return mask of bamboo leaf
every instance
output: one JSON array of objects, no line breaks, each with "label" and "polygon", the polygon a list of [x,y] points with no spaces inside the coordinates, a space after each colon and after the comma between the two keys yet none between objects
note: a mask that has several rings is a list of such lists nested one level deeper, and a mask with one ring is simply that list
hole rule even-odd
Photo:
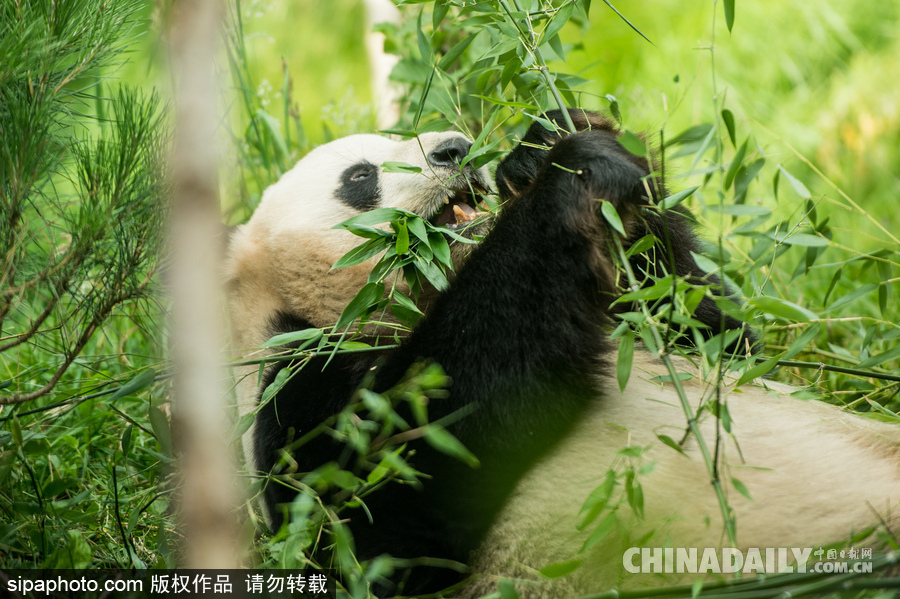
[{"label": "bamboo leaf", "polygon": [[639,157],[643,157],[647,156],[647,148],[645,143],[639,136],[627,129],[618,139],[622,146],[631,153]]},{"label": "bamboo leaf", "polygon": [[811,194],[804,184],[787,171],[783,166],[779,166],[779,172],[783,174],[796,193],[803,199],[811,199]]},{"label": "bamboo leaf", "polygon": [[679,204],[690,196],[699,189],[699,186],[695,186],[671,195],[663,199],[659,204],[662,209],[666,210],[670,209]]},{"label": "bamboo leaf", "polygon": [[384,294],[385,286],[383,282],[376,283],[368,283],[362,287],[352,301],[347,305],[338,319],[334,326],[334,330],[340,330],[357,318],[364,315],[368,310],[372,306],[380,301]]},{"label": "bamboo leaf", "polygon": [[761,296],[747,300],[747,304],[753,306],[766,313],[782,319],[794,322],[808,322],[812,320],[816,320],[820,317],[813,312],[796,304],[783,299],[771,296]]},{"label": "bamboo leaf", "polygon": [[626,234],[624,226],[618,213],[612,203],[612,202],[603,200],[605,201],[601,201],[601,211],[606,221],[618,232],[624,237]]},{"label": "bamboo leaf", "polygon": [[732,144],[736,149],[736,144],[735,123],[733,113],[728,109],[723,109],[721,113],[723,121],[725,125],[729,135]]},{"label": "bamboo leaf", "polygon": [[155,380],[156,371],[151,368],[143,371],[134,377],[127,383],[121,387],[111,396],[109,401],[112,402],[126,396],[135,394],[149,385]]},{"label": "bamboo leaf", "polygon": [[617,521],[615,512],[610,512],[596,527],[585,541],[579,553],[583,553],[601,541],[615,528]]},{"label": "bamboo leaf", "polygon": [[616,364],[617,380],[621,391],[624,392],[630,377],[633,362],[634,344],[634,337],[630,330],[626,330],[626,334],[619,339],[618,355]]},{"label": "bamboo leaf", "polygon": [[752,497],[749,492],[747,488],[739,479],[732,477],[731,481],[736,490],[742,495],[748,499],[752,501]]},{"label": "bamboo leaf", "polygon": [[733,26],[734,22],[735,10],[735,0],[724,0],[723,3],[724,10],[726,23],[728,29],[731,33]]},{"label": "bamboo leaf", "polygon": [[746,152],[749,140],[746,140],[737,152],[732,160],[724,180],[724,189],[727,191],[730,187],[738,170],[741,166]]},{"label": "bamboo leaf", "polygon": [[546,566],[539,571],[543,577],[550,579],[560,578],[572,573],[582,565],[582,559],[574,559],[572,560],[552,563]]},{"label": "bamboo leaf", "polygon": [[736,384],[736,388],[744,384],[760,377],[767,373],[777,366],[778,358],[771,358],[748,369],[740,378]]},{"label": "bamboo leaf", "polygon": [[293,343],[304,341],[310,342],[303,345],[308,345],[322,337],[323,333],[322,329],[314,328],[304,329],[275,335],[261,345],[263,347],[278,347]]},{"label": "bamboo leaf", "polygon": [[480,466],[479,460],[455,437],[442,427],[436,424],[430,424],[425,426],[424,431],[424,438],[431,446],[440,451],[463,462],[472,468],[476,468]]}]

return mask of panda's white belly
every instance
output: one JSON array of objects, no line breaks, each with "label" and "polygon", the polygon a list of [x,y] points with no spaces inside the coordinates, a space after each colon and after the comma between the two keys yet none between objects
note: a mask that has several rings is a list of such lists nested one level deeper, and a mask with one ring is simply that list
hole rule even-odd
[{"label": "panda's white belly", "polygon": [[[605,380],[602,387],[609,390],[568,439],[524,477],[476,556],[474,571],[485,576],[468,587],[466,596],[476,597],[495,586],[499,576],[526,579],[516,585],[522,597],[567,597],[619,587],[655,586],[676,581],[674,577],[626,573],[622,566],[624,550],[636,546],[649,547],[718,548],[731,546],[724,532],[721,511],[706,467],[694,437],[684,445],[685,456],[658,440],[657,433],[681,441],[687,426],[684,414],[672,387],[648,380],[665,373],[664,366],[651,357],[635,355],[635,366],[625,393],[620,393],[614,379]],[[722,431],[724,460],[719,476],[729,504],[735,510],[738,548],[816,547],[841,540],[887,516],[889,508],[900,501],[900,427],[861,418],[820,402],[799,400],[749,384],[727,396],[734,438]],[[608,469],[633,465],[636,469],[655,461],[651,472],[637,478],[643,491],[644,519],[638,519],[625,503],[622,485],[616,486],[611,504],[623,501],[616,514],[617,526],[601,541],[582,554],[577,552],[609,511],[603,513],[582,532],[575,528],[584,501],[606,476]],[[583,557],[584,563],[573,574],[547,583],[535,571],[549,564]],[[696,380],[685,382],[685,390],[694,408],[708,398],[713,389]],[[714,419],[706,411],[700,428],[712,455],[716,436]],[[646,447],[640,459],[623,457],[619,452],[628,447]],[[747,499],[732,486],[732,477],[742,482],[754,500]]]}]

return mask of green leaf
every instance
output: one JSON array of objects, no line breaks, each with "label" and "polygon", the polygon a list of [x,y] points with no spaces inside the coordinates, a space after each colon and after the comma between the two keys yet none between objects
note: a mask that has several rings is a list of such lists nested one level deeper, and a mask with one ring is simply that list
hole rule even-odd
[{"label": "green leaf", "polygon": [[281,368],[277,373],[273,381],[266,386],[260,397],[260,405],[263,405],[269,402],[284,386],[291,376],[292,372],[291,368]]},{"label": "green leaf", "polygon": [[730,33],[733,27],[734,22],[735,10],[735,0],[724,0],[723,2],[726,24]]},{"label": "green leaf", "polygon": [[609,103],[609,110],[616,122],[621,125],[622,121],[621,113],[618,102],[616,97],[611,94],[607,94],[605,97]]},{"label": "green leaf", "polygon": [[667,374],[655,376],[650,379],[653,382],[667,383],[671,383],[677,380],[681,382],[685,382],[693,379],[694,375],[690,373],[684,372],[679,372],[674,377],[670,374]]},{"label": "green leaf", "polygon": [[465,51],[475,38],[475,35],[467,35],[442,57],[438,65],[441,70],[446,71]]},{"label": "green leaf", "polygon": [[804,184],[787,171],[783,166],[779,166],[779,171],[783,174],[797,194],[803,199],[811,199],[811,194]]},{"label": "green leaf", "polygon": [[[347,229],[349,225],[373,225],[393,221],[405,215],[410,216],[417,216],[412,213],[407,211],[395,208],[381,208],[362,213],[333,226],[332,229]],[[402,163],[384,163],[387,164],[404,165],[411,168],[418,168]]]},{"label": "green leaf", "polygon": [[640,255],[655,246],[658,240],[654,235],[649,234],[642,237],[629,246],[626,252],[626,256],[630,258],[636,255]]},{"label": "green leaf", "polygon": [[775,317],[794,322],[808,322],[814,320],[818,320],[819,316],[813,312],[796,304],[783,299],[771,296],[761,296],[747,300],[747,304],[755,307],[762,311]]},{"label": "green leaf", "polygon": [[572,573],[582,565],[583,560],[578,559],[552,563],[546,566],[539,571],[542,576],[549,579],[561,578],[562,577]]},{"label": "green leaf", "polygon": [[445,275],[437,265],[430,261],[421,260],[416,262],[417,268],[438,291],[445,291],[449,285]]},{"label": "green leaf", "polygon": [[541,34],[541,38],[542,42],[547,42],[561,30],[569,20],[571,18],[574,7],[574,3],[566,3],[555,15],[545,28]]},{"label": "green leaf", "polygon": [[371,239],[356,247],[343,256],[332,266],[332,270],[356,265],[364,262],[383,252],[392,245],[392,238],[379,237],[375,239]]},{"label": "green leaf", "polygon": [[617,303],[621,303],[638,300],[651,300],[660,298],[671,293],[674,279],[671,275],[659,280],[653,286],[642,288],[635,291],[624,294],[618,298]]},{"label": "green leaf", "polygon": [[420,217],[409,217],[407,220],[407,225],[411,233],[422,242],[429,245],[432,241],[429,238],[424,220]]},{"label": "green leaf", "polygon": [[602,200],[601,203],[601,211],[606,221],[618,232],[624,237],[626,234],[624,227],[619,215],[611,201]]},{"label": "green leaf", "polygon": [[578,530],[582,530],[593,522],[605,508],[611,496],[616,484],[616,473],[612,470],[608,470],[604,481],[594,489],[585,501],[579,512],[582,517],[576,527]]},{"label": "green leaf", "polygon": [[900,345],[892,349],[864,360],[858,364],[858,368],[868,368],[881,365],[887,362],[900,358]]},{"label": "green leaf", "polygon": [[732,477],[731,481],[736,490],[742,495],[748,499],[752,501],[752,497],[746,487],[741,481],[736,478]]},{"label": "green leaf", "polygon": [[814,235],[802,233],[797,233],[784,238],[780,242],[790,245],[794,245],[808,247],[827,247],[830,243],[828,239]]},{"label": "green leaf", "polygon": [[472,94],[472,96],[486,101],[490,103],[502,106],[526,109],[529,110],[538,110],[538,107],[531,104],[521,102],[501,100],[496,98],[475,94]]},{"label": "green leaf", "polygon": [[619,138],[618,140],[623,147],[631,153],[639,157],[645,157],[647,154],[647,148],[645,142],[638,136],[629,130],[626,130]]},{"label": "green leaf", "polygon": [[868,403],[879,412],[887,416],[892,419],[896,420],[900,419],[900,415],[886,408],[879,403],[873,400],[869,399]]},{"label": "green leaf", "polygon": [[498,590],[500,595],[500,599],[521,599],[515,587],[513,582],[507,579],[505,579],[500,581],[498,585]]},{"label": "green leaf", "polygon": [[283,157],[287,157],[289,153],[283,136],[281,132],[281,127],[279,121],[274,117],[262,109],[258,109],[255,114],[258,119],[263,123],[264,128],[269,134],[275,142],[279,154]]},{"label": "green leaf", "polygon": [[785,360],[789,360],[804,350],[808,344],[814,340],[818,333],[821,327],[820,323],[816,322],[807,328],[790,346],[786,352],[781,358]]},{"label": "green leaf", "polygon": [[834,274],[826,291],[823,301],[823,306],[827,303],[828,299],[838,282],[841,280],[843,272],[843,266],[841,266]]},{"label": "green leaf", "polygon": [[430,234],[427,238],[430,246],[436,258],[444,265],[448,268],[452,269],[453,265],[449,246],[443,234],[437,232]]},{"label": "green leaf", "polygon": [[725,125],[729,135],[733,147],[736,147],[736,143],[735,124],[733,113],[728,109],[723,109],[721,113],[723,121]]},{"label": "green leaf", "polygon": [[822,311],[822,314],[826,314],[840,309],[847,305],[854,303],[862,297],[876,290],[879,285],[875,283],[869,283],[847,294],[842,296],[832,304]]},{"label": "green leaf", "polygon": [[232,435],[232,441],[236,441],[242,438],[244,434],[248,431],[254,422],[256,416],[254,412],[249,412],[240,417],[234,428]]},{"label": "green leaf", "polygon": [[644,499],[641,485],[632,471],[629,471],[626,476],[625,485],[627,503],[638,518],[643,519],[644,513]]},{"label": "green leaf", "polygon": [[726,190],[730,189],[731,185],[738,170],[742,166],[744,157],[746,153],[749,140],[748,138],[741,146],[736,153],[730,164],[724,180],[724,189]]},{"label": "green leaf", "polygon": [[380,301],[384,294],[385,286],[383,282],[376,283],[368,283],[362,287],[355,297],[345,308],[334,326],[334,330],[340,330],[367,312],[369,308]]},{"label": "green leaf", "polygon": [[417,42],[420,55],[423,61],[427,63],[430,62],[433,57],[433,52],[430,37],[427,38],[422,26],[422,17],[424,12],[424,8],[419,14],[417,25]]},{"label": "green leaf", "polygon": [[129,452],[131,444],[134,425],[130,424],[125,430],[122,436],[121,443],[122,452],[123,458],[127,456]]},{"label": "green leaf", "polygon": [[463,462],[472,468],[480,467],[480,463],[476,456],[469,451],[460,441],[445,429],[439,425],[435,424],[429,424],[424,427],[424,438],[431,446],[440,451]]},{"label": "green leaf", "polygon": [[634,344],[634,337],[630,330],[627,330],[626,334],[619,339],[618,355],[616,364],[617,380],[621,391],[624,392],[630,377],[633,362]]},{"label": "green leaf", "polygon": [[596,527],[585,541],[579,553],[583,553],[604,539],[615,527],[617,523],[617,520],[615,512],[610,512]]},{"label": "green leaf", "polygon": [[[262,344],[261,347],[277,347],[301,341],[315,341],[322,337],[323,333],[322,329],[310,328],[275,335]],[[303,345],[309,345],[308,343]]]},{"label": "green leaf", "polygon": [[[434,31],[437,31],[444,18],[448,12],[449,8],[449,5],[438,1],[433,4],[432,24]],[[471,38],[475,36],[467,36]]]},{"label": "green leaf", "polygon": [[411,299],[404,295],[399,289],[395,289],[390,297],[395,303],[391,304],[390,309],[393,314],[404,324],[408,326],[413,326],[420,320],[423,314]]},{"label": "green leaf", "polygon": [[172,456],[172,450],[171,433],[168,420],[164,412],[159,408],[155,406],[151,406],[149,410],[149,419],[154,436],[159,444],[162,452],[168,456]]},{"label": "green leaf", "polygon": [[760,377],[767,373],[777,366],[778,358],[771,358],[750,368],[741,376],[735,387],[739,387],[744,384]]},{"label": "green leaf", "polygon": [[355,235],[369,239],[388,238],[388,239],[392,238],[394,234],[392,231],[380,228],[355,223],[351,223],[343,227]]},{"label": "green leaf", "polygon": [[151,368],[143,371],[134,377],[127,383],[121,387],[110,397],[109,401],[112,402],[126,396],[135,394],[151,384],[155,380],[156,371]]},{"label": "green leaf", "polygon": [[401,219],[394,224],[395,228],[396,228],[397,238],[395,246],[397,255],[403,255],[408,251],[410,245],[409,234],[406,222]]},{"label": "green leaf", "polygon": [[667,197],[662,200],[659,205],[662,209],[667,210],[672,208],[686,199],[699,189],[699,185],[694,187],[678,192]]},{"label": "green leaf", "polygon": [[[422,168],[404,162],[390,161],[382,163],[381,167],[384,173],[399,173],[414,174],[422,172]],[[382,210],[393,210],[391,209],[379,209]],[[383,220],[378,222],[384,222]]]},{"label": "green leaf", "polygon": [[669,447],[677,451],[683,455],[687,455],[684,450],[675,440],[668,436],[660,433],[655,436],[662,442]]}]

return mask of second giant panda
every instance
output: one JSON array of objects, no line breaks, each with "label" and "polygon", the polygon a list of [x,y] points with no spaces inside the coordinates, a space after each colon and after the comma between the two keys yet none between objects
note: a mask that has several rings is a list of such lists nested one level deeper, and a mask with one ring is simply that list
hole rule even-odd
[{"label": "second giant panda", "polygon": [[[245,410],[259,409],[254,425],[244,438],[249,466],[263,476],[271,472],[285,446],[346,406],[367,375],[376,393],[391,389],[420,360],[437,362],[452,381],[445,396],[432,398],[427,409],[431,422],[466,408],[471,413],[446,427],[481,461],[475,469],[419,440],[410,441],[412,467],[427,475],[419,486],[393,483],[364,498],[364,505],[346,514],[360,560],[386,554],[410,560],[411,567],[375,589],[380,595],[432,593],[461,580],[459,571],[438,566],[441,559],[470,565],[473,578],[453,596],[476,597],[495,588],[498,578],[514,577],[522,597],[562,597],[648,583],[625,572],[623,558],[630,547],[716,548],[727,544],[720,508],[695,438],[685,435],[684,412],[659,360],[638,351],[628,386],[621,392],[615,378],[615,346],[608,338],[620,287],[598,198],[613,203],[629,234],[626,244],[650,232],[668,237],[675,254],[665,264],[683,277],[703,277],[690,253],[700,251],[685,212],[668,211],[665,220],[641,210],[661,197],[662,182],[651,176],[648,163],[623,149],[616,125],[595,114],[572,111],[578,132],[562,135],[536,123],[497,169],[496,187],[504,207],[497,218],[480,212],[474,192],[492,187],[486,171],[460,166],[472,143],[459,133],[430,133],[402,143],[374,135],[352,136],[317,147],[266,191],[252,218],[231,236],[227,266],[234,345],[241,349],[257,347],[275,334],[330,325],[365,283],[373,262],[334,271],[332,265],[360,240],[334,224],[379,206],[403,208],[482,242],[476,245],[452,243],[457,272],[447,292],[423,292],[419,302],[426,316],[396,348],[373,354],[314,356],[268,401],[258,408],[259,397],[284,363],[269,366],[260,378],[248,366],[239,388]],[[728,404],[734,436],[724,434],[709,413],[700,421],[706,444],[716,456],[735,521],[739,549],[805,547],[839,541],[878,522],[900,498],[900,435],[896,427],[854,416],[822,403],[794,399],[771,383],[732,388],[730,382],[706,382],[698,375],[683,384],[693,410],[716,394]],[[610,503],[607,536],[582,551],[597,525],[578,528],[585,502],[614,470],[629,464],[638,481],[643,502]],[[346,460],[344,445],[325,435],[290,453],[297,473],[306,473],[330,461]],[[296,489],[269,481],[261,502],[270,528],[279,529]],[[714,331],[742,327],[706,297],[693,316]],[[574,572],[548,582],[536,572],[545,565],[576,559]],[[387,161],[418,166],[419,174],[385,172]],[[744,353],[755,337],[742,330],[731,349]],[[662,437],[684,439],[679,452],[661,441]],[[658,268],[638,255],[634,268]],[[738,478],[750,499],[727,484]],[[678,363],[685,372],[698,374],[684,361]]]}]

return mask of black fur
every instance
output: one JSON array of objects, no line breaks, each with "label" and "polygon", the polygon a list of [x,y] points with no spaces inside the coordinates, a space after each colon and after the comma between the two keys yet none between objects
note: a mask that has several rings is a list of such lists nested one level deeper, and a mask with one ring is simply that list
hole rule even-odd
[{"label": "black fur", "polygon": [[[677,206],[661,216],[657,211],[647,210],[638,215],[635,209],[631,214],[634,218],[625,247],[648,234],[652,234],[663,243],[656,248],[652,258],[646,253],[636,255],[629,260],[639,277],[643,272],[659,278],[673,271],[694,284],[709,284],[714,295],[723,296],[723,287],[718,277],[704,273],[697,265],[692,255],[704,253],[693,228],[693,218],[683,206]],[[539,166],[547,160],[547,150],[566,135],[561,111],[552,111],[546,116],[557,128],[551,131],[538,123],[532,125],[520,143],[499,166],[496,175],[498,189],[502,199],[514,198],[527,190],[533,181]],[[710,297],[704,297],[692,316],[708,328],[701,330],[706,339],[725,330],[741,330],[741,335],[725,349],[732,353],[756,352],[760,349],[755,333],[738,320],[724,313]],[[656,174],[659,169],[642,158],[625,151],[623,159],[640,170],[646,182],[641,184],[643,198],[638,204],[648,206],[647,191],[655,203],[669,195],[660,176],[648,177],[651,171]],[[619,129],[612,121],[598,114],[571,108],[569,114],[578,131],[590,130],[608,133],[611,140],[619,135]],[[633,310],[633,306],[627,304],[614,307],[617,312]],[[671,330],[679,334],[683,329],[673,324]],[[693,340],[683,339],[689,343]]]},{"label": "black fur", "polygon": [[[375,375],[374,391],[384,391],[397,384],[417,360],[435,360],[452,379],[448,397],[432,400],[427,411],[432,421],[473,404],[477,410],[448,429],[480,458],[481,467],[475,470],[419,441],[412,442],[414,468],[432,476],[419,488],[393,483],[365,498],[372,522],[362,508],[347,514],[360,560],[386,553],[402,558],[432,557],[467,562],[523,474],[545,453],[566,436],[591,402],[603,401],[596,375],[605,365],[602,357],[610,352],[605,333],[616,292],[615,269],[607,254],[607,228],[600,215],[597,197],[611,201],[638,237],[644,225],[662,237],[661,222],[641,222],[639,211],[647,202],[643,178],[648,175],[648,164],[625,150],[617,141],[615,128],[595,115],[574,113],[582,132],[560,137],[535,124],[524,139],[549,142],[550,151],[520,146],[505,159],[498,171],[498,183],[506,203],[491,232],[471,255],[448,291],[438,298],[423,321],[399,348],[381,355]],[[337,355],[323,371],[326,357],[313,357],[258,414],[255,444],[260,467],[267,470],[277,463],[281,448],[343,408],[376,359],[366,355]],[[344,446],[323,435],[293,454],[301,473],[339,458]],[[454,571],[418,566],[408,573],[403,592],[409,594],[437,591],[460,578]],[[697,245],[686,219],[669,215],[669,235],[677,242],[676,271],[699,276],[688,252]],[[295,494],[286,486],[269,483],[264,498],[279,527],[284,516],[279,504],[289,503]],[[272,332],[305,328],[302,316],[280,316]],[[704,321],[718,328],[719,312],[713,303]],[[276,375],[276,367],[267,372],[262,388]]]},{"label": "black fur", "polygon": [[380,191],[378,179],[379,168],[369,162],[363,161],[346,169],[341,176],[341,186],[337,191],[337,198],[347,205],[359,211],[370,211],[380,206]]}]

